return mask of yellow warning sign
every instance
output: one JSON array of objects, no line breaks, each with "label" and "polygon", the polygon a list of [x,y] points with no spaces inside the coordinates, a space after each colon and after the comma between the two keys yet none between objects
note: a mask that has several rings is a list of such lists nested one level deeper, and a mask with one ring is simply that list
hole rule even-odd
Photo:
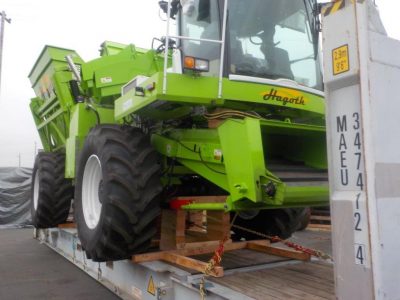
[{"label": "yellow warning sign", "polygon": [[156,294],[156,288],[154,283],[153,278],[151,275],[148,283],[147,292],[153,295],[154,297]]},{"label": "yellow warning sign", "polygon": [[349,71],[350,67],[349,56],[348,45],[344,45],[342,46],[337,48],[332,51],[333,74],[334,75],[336,75]]}]

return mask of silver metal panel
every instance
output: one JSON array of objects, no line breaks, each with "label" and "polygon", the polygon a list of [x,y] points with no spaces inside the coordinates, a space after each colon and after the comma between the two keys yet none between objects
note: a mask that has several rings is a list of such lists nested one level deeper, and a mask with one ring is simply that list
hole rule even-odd
[{"label": "silver metal panel", "polygon": [[369,103],[371,112],[374,116],[371,120],[371,129],[373,130],[374,148],[377,162],[386,163],[400,163],[399,146],[400,133],[399,126],[400,97],[398,93],[398,87],[400,83],[400,54],[400,42],[377,34],[371,33],[369,39],[371,45],[371,62],[369,65],[369,91],[370,99]]},{"label": "silver metal panel", "polygon": [[400,258],[397,253],[400,246],[400,234],[398,223],[400,212],[400,197],[399,192],[400,174],[397,170],[400,163],[399,151],[400,147],[400,119],[398,115],[400,104],[398,93],[398,86],[400,82],[400,59],[396,53],[400,53],[400,42],[375,33],[370,33],[368,41],[371,46],[368,79],[369,84],[368,89],[369,100],[365,106],[365,113],[370,116],[368,121],[369,129],[366,133],[366,140],[371,151],[367,164],[371,181],[369,186],[371,203],[369,211],[372,226],[371,235],[374,275],[375,299],[400,299],[399,271],[400,265]]},{"label": "silver metal panel", "polygon": [[376,172],[376,194],[378,198],[387,198],[400,197],[400,164],[377,163],[375,168]]},{"label": "silver metal panel", "polygon": [[[339,11],[323,20],[324,50],[324,72],[326,88],[327,108],[327,126],[330,188],[331,197],[332,233],[336,293],[337,299],[369,299],[373,292],[371,264],[370,259],[356,262],[357,250],[360,244],[364,252],[363,257],[368,256],[369,251],[368,226],[364,221],[359,227],[363,231],[355,231],[354,214],[359,212],[361,216],[366,216],[367,212],[366,201],[360,201],[363,197],[359,197],[356,201],[361,189],[357,185],[358,178],[364,176],[364,167],[363,160],[355,154],[361,152],[354,142],[357,136],[361,144],[363,140],[363,135],[360,116],[360,87],[358,47],[357,39],[355,13],[354,7],[349,5],[344,9]],[[343,46],[348,46],[349,71],[333,75],[333,50]]]},{"label": "silver metal panel", "polygon": [[[397,252],[400,247],[400,176],[400,130],[400,119],[398,115],[400,108],[397,86],[400,82],[400,43],[385,36],[385,32],[375,7],[370,0],[364,1],[346,1],[345,8],[325,17],[323,21],[324,47],[324,67],[326,86],[328,147],[333,233],[333,242],[335,265],[336,292],[339,299],[400,299],[400,257]],[[343,46],[348,47],[348,56],[349,68],[344,64],[343,72],[334,71],[334,50]],[[338,63],[344,62],[339,58]]]},{"label": "silver metal panel", "polygon": [[372,292],[373,292],[371,284],[372,280],[370,269],[362,266],[355,265],[354,258],[354,247],[355,241],[352,233],[353,223],[353,203],[343,199],[350,198],[344,193],[342,200],[339,195],[331,204],[331,208],[332,228],[334,228],[332,238],[333,246],[334,267],[335,275],[336,297],[338,299],[371,299]]},{"label": "silver metal panel", "polygon": [[381,251],[381,257],[378,258],[377,266],[380,270],[380,285],[377,285],[376,295],[376,299],[400,299],[400,291],[399,252],[399,239],[400,217],[400,197],[394,198],[378,198],[377,205],[379,220],[379,239],[375,240],[376,245],[380,247]]}]

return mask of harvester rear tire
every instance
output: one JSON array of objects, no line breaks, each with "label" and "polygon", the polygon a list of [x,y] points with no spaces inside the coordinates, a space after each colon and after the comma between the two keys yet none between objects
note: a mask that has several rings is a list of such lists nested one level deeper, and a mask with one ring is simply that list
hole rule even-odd
[{"label": "harvester rear tire", "polygon": [[304,217],[303,216],[301,223],[300,221],[299,228],[298,227],[297,231],[301,231],[306,229],[308,226],[310,222],[311,218],[311,208],[307,207],[309,208],[305,208]]},{"label": "harvester rear tire", "polygon": [[[242,219],[239,214],[233,224],[270,236],[277,236],[283,239],[287,239],[296,231],[304,229],[306,222],[308,225],[309,215],[309,208],[285,208],[283,209],[279,209],[261,210],[253,219]],[[235,235],[232,237],[236,240],[243,238],[247,240],[262,239],[262,236],[242,230],[237,228],[233,228]]]},{"label": "harvester rear tire", "polygon": [[145,252],[150,247],[151,241],[157,232],[157,219],[160,214],[160,194],[162,190],[160,179],[160,166],[158,160],[158,155],[151,145],[149,138],[140,129],[126,126],[110,125],[98,125],[89,132],[82,149],[78,166],[75,193],[74,209],[79,238],[88,258],[98,262],[128,259],[134,254]]},{"label": "harvester rear tire", "polygon": [[65,163],[65,154],[58,152],[40,152],[36,157],[32,175],[31,192],[31,213],[33,225],[37,228],[48,228],[55,227],[60,224],[65,223],[68,217],[71,205],[71,201],[73,197],[73,188],[71,180],[64,179]]}]

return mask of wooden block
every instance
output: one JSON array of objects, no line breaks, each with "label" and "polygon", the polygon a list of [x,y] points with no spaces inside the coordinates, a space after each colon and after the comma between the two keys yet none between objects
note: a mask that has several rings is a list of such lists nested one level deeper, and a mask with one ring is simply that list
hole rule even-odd
[{"label": "wooden block", "polygon": [[176,249],[178,245],[185,244],[185,234],[186,216],[186,212],[182,210],[166,210],[168,209],[162,211],[161,229],[160,250],[169,250]]},{"label": "wooden block", "polygon": [[331,217],[329,216],[323,216],[315,215],[311,215],[310,219],[312,220],[327,221],[331,221]]},{"label": "wooden block", "polygon": [[307,229],[315,231],[331,231],[331,225],[325,224],[309,224],[307,227]]},{"label": "wooden block", "polygon": [[269,240],[265,239],[261,240],[255,240],[247,241],[247,243],[255,244],[263,246],[270,246],[271,244],[271,242]]},{"label": "wooden block", "polygon": [[[209,241],[205,242],[198,242],[190,243],[186,244],[185,248],[172,252],[178,253],[182,255],[190,256],[204,254],[209,253],[213,253],[219,247],[220,243],[220,241]],[[228,240],[224,245],[225,252],[226,251],[228,251],[242,249],[246,248],[247,244],[247,242],[234,242],[233,244],[232,240]]]},{"label": "wooden block", "polygon": [[249,249],[273,255],[289,258],[306,261],[310,260],[311,256],[308,254],[303,252],[287,249],[269,246],[264,245],[256,242],[248,242],[247,247]]},{"label": "wooden block", "polygon": [[[164,253],[162,260],[190,269],[195,270],[200,272],[204,272],[208,264],[208,263],[204,262],[184,256],[171,252],[167,252],[169,253]],[[209,275],[213,276],[214,277],[222,277],[223,275],[223,268],[219,266],[215,266],[211,271]]]},{"label": "wooden block", "polygon": [[[191,249],[195,250],[196,251],[203,251],[200,249],[213,249],[213,250],[206,252],[202,252],[205,253],[210,253],[214,251],[219,245],[220,242],[218,241],[201,241],[197,242],[187,243],[184,249],[179,250],[180,253],[190,253],[185,251],[191,251]],[[191,255],[197,255],[195,254],[190,254]],[[189,255],[189,254],[185,254],[185,255]]]},{"label": "wooden block", "polygon": [[[220,241],[209,241],[207,242],[190,243],[186,244],[185,248],[177,250],[163,251],[153,252],[135,255],[131,257],[132,262],[138,263],[152,261],[157,260],[161,260],[165,252],[166,253],[174,253],[183,256],[191,256],[212,253],[218,248]],[[248,242],[237,242],[233,243],[230,239],[224,244],[225,251],[236,250],[246,248]]]},{"label": "wooden block", "polygon": [[190,225],[189,226],[187,230],[198,232],[202,232],[204,233],[206,232],[203,222],[204,224],[205,216],[206,218],[205,211],[189,211],[188,214],[189,215],[188,220]]},{"label": "wooden block", "polygon": [[210,241],[206,232],[187,231],[186,230],[185,243],[186,241],[185,245],[187,245],[199,242],[205,242]]},{"label": "wooden block", "polygon": [[175,230],[176,226],[176,215],[174,211],[168,210],[162,210],[161,225],[160,250],[161,249],[174,249],[176,242],[175,236],[176,232]]},{"label": "wooden block", "polygon": [[66,223],[62,224],[60,224],[59,223],[58,228],[74,228],[78,227],[76,225],[76,223]]},{"label": "wooden block", "polygon": [[207,214],[210,218],[207,219],[207,236],[209,240],[221,240],[225,238],[225,237],[230,238],[230,214],[228,213],[223,212],[219,211],[208,211]]},{"label": "wooden block", "polygon": [[[204,242],[190,243],[186,244],[185,248],[180,250],[174,251],[173,252],[181,255],[190,256],[205,254],[210,253],[214,253],[217,248],[219,247],[220,241],[206,241],[208,242]],[[225,252],[226,251],[228,251],[241,249],[246,248],[247,242],[237,242],[233,243],[230,239],[224,245]]]},{"label": "wooden block", "polygon": [[[230,214],[220,211],[211,211],[206,213],[211,217],[207,223],[206,229],[201,229],[202,224],[204,219],[204,212],[198,212],[194,213],[181,210],[162,210],[161,230],[160,249],[165,251],[167,250],[182,249],[186,247],[188,243],[213,240],[218,241],[222,240],[226,238],[230,239]],[[192,218],[196,224],[201,224],[195,227],[200,228],[200,230],[195,231],[191,230],[186,230],[186,220],[188,219]],[[195,197],[196,199],[200,198],[205,201],[225,201],[226,196],[211,196],[209,197]]]},{"label": "wooden block", "polygon": [[[207,266],[207,262],[203,262],[180,254],[173,251],[162,251],[158,252],[150,253],[145,254],[133,255],[131,261],[135,263],[149,262],[150,261],[160,260],[175,264],[189,269],[194,270],[201,272],[204,272]],[[223,267],[217,266],[211,271],[210,275],[214,277],[223,277]],[[205,254],[203,253],[195,253],[198,254]]]},{"label": "wooden block", "polygon": [[139,263],[152,261],[161,260],[163,256],[164,252],[165,251],[157,251],[159,252],[155,252],[140,254],[134,255],[131,257],[131,261],[135,263]]},{"label": "wooden block", "polygon": [[227,196],[189,196],[185,197],[177,197],[176,200],[187,200],[193,203],[225,203],[226,201]]}]

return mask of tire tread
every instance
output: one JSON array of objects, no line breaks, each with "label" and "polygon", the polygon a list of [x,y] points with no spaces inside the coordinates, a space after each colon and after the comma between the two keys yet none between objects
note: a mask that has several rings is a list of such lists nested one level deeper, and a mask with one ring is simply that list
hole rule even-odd
[{"label": "tire tread", "polygon": [[[161,213],[160,204],[160,195],[162,187],[159,177],[160,169],[157,159],[157,154],[151,145],[148,137],[139,129],[127,126],[111,125],[99,125],[92,129],[87,138],[82,153],[82,157],[79,165],[77,185],[82,181],[83,171],[86,162],[85,157],[90,151],[94,151],[101,161],[103,173],[103,185],[105,193],[99,197],[103,200],[102,213],[99,223],[95,229],[98,235],[91,234],[86,230],[79,230],[85,226],[81,211],[75,210],[78,227],[78,234],[87,255],[95,261],[110,261],[130,258],[134,254],[146,251],[150,245],[151,240],[156,233],[156,220]],[[76,203],[81,203],[81,193],[76,189]]]}]

